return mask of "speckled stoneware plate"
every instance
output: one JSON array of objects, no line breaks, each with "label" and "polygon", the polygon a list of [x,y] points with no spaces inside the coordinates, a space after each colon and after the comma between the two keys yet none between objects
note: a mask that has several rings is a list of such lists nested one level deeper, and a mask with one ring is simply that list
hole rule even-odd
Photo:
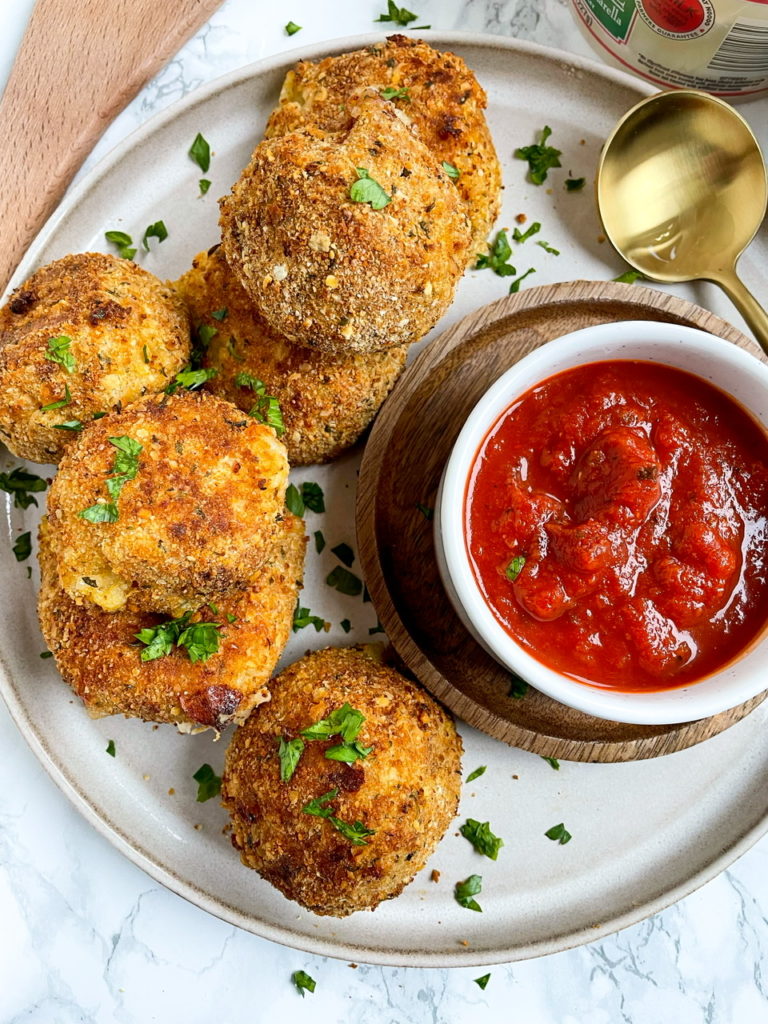
[{"label": "speckled stoneware plate", "polygon": [[[222,830],[227,818],[215,799],[198,805],[192,775],[204,761],[221,770],[227,738],[178,736],[172,728],[116,719],[91,721],[41,653],[43,648],[35,613],[36,574],[14,560],[10,545],[21,530],[36,529],[36,515],[7,507],[0,550],[4,695],[22,732],[46,768],[86,817],[126,855],[162,883],[209,911],[258,934],[305,950],[376,963],[444,966],[501,962],[548,953],[598,938],[650,914],[695,888],[728,864],[764,832],[768,807],[767,705],[728,731],[700,746],[656,760],[614,765],[563,763],[557,772],[541,759],[464,728],[465,773],[487,764],[486,774],[465,787],[460,817],[414,883],[395,901],[340,921],[313,916],[285,899],[240,863]],[[429,34],[435,45],[454,49],[467,59],[490,95],[490,122],[505,171],[505,203],[500,225],[509,225],[520,211],[542,223],[541,238],[562,252],[556,257],[529,241],[513,258],[520,272],[534,266],[536,284],[576,278],[609,279],[623,269],[600,236],[590,185],[600,144],[621,114],[646,93],[646,86],[610,70],[535,46],[488,37]],[[67,199],[33,246],[15,281],[40,264],[69,252],[104,248],[104,230],[121,228],[139,239],[147,225],[163,218],[169,238],[140,261],[151,271],[170,279],[186,269],[195,253],[217,241],[217,196],[227,191],[244,165],[276,100],[283,75],[297,56],[313,58],[371,43],[378,35],[285,54],[222,79],[155,119],[110,155]],[[291,661],[308,647],[368,640],[377,618],[372,606],[329,590],[322,582],[335,561],[330,548],[342,541],[354,544],[354,495],[359,453],[352,453],[330,467],[302,469],[294,478],[319,481],[325,491],[326,513],[307,513],[308,530],[323,529],[328,545],[319,557],[310,547],[304,604],[334,624],[328,635],[306,630],[294,636],[283,660]],[[548,123],[564,164],[541,189],[524,183],[525,165],[511,155]],[[504,294],[509,282],[485,271],[468,274],[438,331],[480,305]],[[455,831],[467,815],[488,821],[505,842],[497,863],[481,857]],[[209,139],[213,150],[208,196],[198,198],[199,171],[186,154],[198,130]],[[467,911],[453,901],[453,885],[471,873],[483,875],[482,913]],[[713,291],[683,287],[677,292],[733,320],[731,312]],[[562,821],[574,837],[566,847],[547,840],[543,832]],[[591,179],[583,193],[565,193],[562,182],[568,172]],[[742,269],[760,291],[754,267],[745,259]],[[349,636],[337,624],[346,617],[354,624]],[[108,739],[115,740],[116,757],[105,754]],[[438,885],[429,880],[433,867],[442,873]],[[17,464],[5,455],[0,469]]]}]

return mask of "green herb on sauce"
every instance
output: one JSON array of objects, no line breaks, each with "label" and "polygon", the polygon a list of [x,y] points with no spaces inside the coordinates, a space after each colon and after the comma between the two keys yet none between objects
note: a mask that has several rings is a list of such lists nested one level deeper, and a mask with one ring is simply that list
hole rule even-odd
[{"label": "green herb on sauce", "polygon": [[506,577],[512,582],[516,580],[520,574],[526,562],[526,558],[521,555],[513,558],[506,568],[505,573]]}]

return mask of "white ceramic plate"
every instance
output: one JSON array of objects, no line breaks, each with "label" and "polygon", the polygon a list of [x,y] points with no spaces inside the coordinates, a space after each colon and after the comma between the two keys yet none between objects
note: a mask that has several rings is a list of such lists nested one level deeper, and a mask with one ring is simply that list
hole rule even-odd
[{"label": "white ceramic plate", "polygon": [[[659,760],[617,765],[564,764],[557,773],[543,760],[464,728],[465,772],[487,764],[487,773],[466,787],[460,816],[487,820],[506,843],[496,863],[480,857],[452,828],[426,868],[398,899],[343,920],[318,918],[289,902],[240,863],[222,830],[227,820],[216,800],[198,805],[192,775],[204,761],[221,770],[226,739],[214,745],[210,736],[180,737],[172,728],[116,719],[91,721],[40,652],[44,648],[35,618],[36,585],[9,550],[20,530],[36,529],[36,516],[13,509],[8,502],[0,548],[3,694],[23,734],[48,771],[86,817],[126,855],[158,880],[212,913],[268,938],[310,951],[378,963],[446,966],[501,962],[551,952],[589,941],[641,919],[687,893],[726,866],[765,831],[768,812],[768,750],[764,742],[768,706],[706,744]],[[466,58],[489,93],[491,126],[506,173],[505,209],[498,226],[510,225],[519,211],[542,223],[541,238],[562,251],[556,258],[529,241],[514,258],[519,270],[537,267],[530,284],[581,277],[608,279],[623,269],[600,236],[590,185],[582,193],[566,194],[561,183],[567,172],[591,178],[600,144],[621,114],[649,90],[620,73],[531,45],[489,37],[429,34],[435,45],[454,49]],[[259,136],[291,60],[283,55],[222,79],[150,122],[113,153],[66,200],[34,244],[16,278],[17,283],[36,266],[69,252],[104,248],[103,231],[120,227],[139,239],[147,225],[163,218],[170,237],[142,261],[147,268],[170,279],[186,269],[195,253],[217,241],[217,196],[229,190]],[[335,624],[329,635],[307,630],[293,637],[283,661],[291,661],[310,647],[368,640],[376,621],[372,605],[331,592],[322,581],[335,562],[330,549],[342,540],[354,544],[354,492],[358,459],[354,452],[330,467],[302,469],[293,478],[317,480],[325,490],[327,512],[307,515],[308,530],[323,529],[328,544],[319,557],[311,543],[303,603]],[[551,175],[553,192],[524,183],[525,164],[511,157],[515,147],[529,143],[545,123],[553,127],[552,143],[562,150],[564,169]],[[504,293],[508,282],[487,271],[468,274],[442,327]],[[199,130],[212,142],[211,191],[198,199],[198,170],[186,153]],[[482,914],[462,909],[453,901],[453,884],[471,873],[483,875]],[[681,287],[678,292],[736,320],[714,291]],[[291,55],[313,58],[367,44],[380,35],[299,51]],[[566,847],[550,842],[543,833],[562,820],[574,837]],[[759,286],[759,276],[745,259],[742,271]],[[337,625],[345,617],[355,626],[347,637]],[[442,872],[439,885],[428,880],[432,867]],[[115,759],[104,753],[109,739],[116,743]],[[6,455],[0,469],[18,464]]]}]

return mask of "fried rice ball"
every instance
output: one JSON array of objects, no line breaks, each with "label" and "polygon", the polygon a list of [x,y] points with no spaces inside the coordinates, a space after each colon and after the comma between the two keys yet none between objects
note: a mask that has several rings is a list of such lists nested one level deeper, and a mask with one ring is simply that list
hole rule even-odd
[{"label": "fried rice ball", "polygon": [[0,436],[15,455],[42,463],[57,463],[76,438],[79,427],[98,415],[162,390],[189,359],[190,333],[186,311],[173,290],[130,261],[99,253],[72,254],[40,268],[17,289],[0,311]]},{"label": "fried rice ball", "polygon": [[417,129],[420,137],[440,161],[445,161],[460,173],[454,184],[466,205],[472,225],[471,259],[486,251],[486,240],[500,209],[501,169],[484,114],[487,96],[464,61],[454,53],[438,51],[420,40],[394,34],[383,43],[314,63],[302,60],[286,77],[278,105],[267,124],[266,137],[276,137],[303,127],[313,126],[334,133],[350,126],[349,100],[362,87],[371,87],[385,94]]},{"label": "fried rice ball", "polygon": [[224,255],[265,322],[288,341],[342,356],[401,346],[425,335],[449,305],[467,260],[470,237],[468,218],[454,185],[425,145],[401,122],[397,109],[372,92],[349,107],[354,120],[349,130],[327,135],[312,127],[259,143],[231,194],[220,201]]},{"label": "fried rice ball", "polygon": [[202,363],[218,372],[204,387],[249,413],[257,399],[248,378],[262,381],[267,394],[275,397],[280,405],[285,431],[282,436],[291,466],[330,461],[355,442],[370,423],[405,366],[407,351],[405,346],[377,352],[339,357],[290,344],[266,326],[227,264],[220,247],[213,252],[198,254],[191,269],[174,284],[186,303],[193,322],[215,330]]},{"label": "fried rice ball", "polygon": [[64,590],[78,603],[95,604],[109,612],[128,607],[177,615],[245,587],[265,562],[274,532],[283,513],[288,467],[285,449],[271,428],[255,421],[227,402],[207,393],[183,391],[146,398],[89,425],[66,455],[49,491],[48,508],[52,541],[57,552],[59,577]]},{"label": "fried rice ball", "polygon": [[273,539],[268,558],[247,589],[215,606],[215,612],[207,606],[192,616],[192,623],[204,620],[220,624],[219,650],[204,660],[192,661],[185,647],[175,646],[167,655],[143,662],[141,654],[148,649],[136,639],[136,633],[168,621],[155,614],[127,611],[108,613],[93,605],[86,606],[75,603],[60,585],[47,519],[41,523],[39,552],[41,580],[38,609],[42,631],[63,678],[83,701],[91,717],[121,714],[154,722],[174,723],[186,732],[211,727],[218,730],[231,721],[242,723],[254,707],[269,698],[268,681],[290,634],[293,610],[300,589],[306,540],[302,521],[286,512]]},{"label": "fried rice ball", "polygon": [[[461,742],[447,713],[419,686],[374,660],[364,649],[330,648],[310,654],[287,668],[272,682],[272,699],[237,730],[228,749],[222,787],[223,803],[231,815],[232,841],[245,865],[255,869],[281,892],[317,914],[341,917],[358,910],[375,908],[382,900],[397,896],[425,864],[456,813],[459,801]],[[351,763],[327,758],[326,753],[343,742],[339,734],[319,741],[307,739],[290,780],[281,782],[281,746],[301,738],[302,731],[348,706],[365,716],[355,740],[369,754]],[[308,804],[323,815],[306,813]]]}]

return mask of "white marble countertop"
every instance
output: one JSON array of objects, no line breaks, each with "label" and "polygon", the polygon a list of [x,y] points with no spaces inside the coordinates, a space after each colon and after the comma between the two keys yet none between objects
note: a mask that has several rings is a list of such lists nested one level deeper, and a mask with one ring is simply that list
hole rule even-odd
[{"label": "white marble countertop", "polygon": [[[0,1023],[71,1024],[82,1022],[225,1024],[303,1018],[321,1022],[460,1022],[467,1024],[510,1019],[531,1024],[640,1024],[646,1022],[745,1024],[768,1020],[768,979],[765,968],[768,939],[768,837],[700,891],[652,918],[605,940],[538,960],[491,968],[491,981],[483,992],[472,981],[486,969],[409,969],[351,965],[281,947],[219,921],[163,888],[126,860],[81,818],[40,766],[0,704],[0,739],[4,767],[0,802]],[[371,30],[385,0],[292,0],[280,9],[259,0],[229,0],[117,119],[88,159],[86,169],[141,122],[203,83],[252,61],[291,47]],[[592,57],[564,0],[412,0],[421,18],[434,27],[512,35]],[[34,0],[5,0],[0,11],[0,86],[4,84]],[[302,1002],[290,981],[291,972],[302,968],[317,980],[316,993]],[[768,99],[743,105],[742,113],[764,133]],[[289,40],[282,28],[289,19],[303,26],[301,34]]]}]

